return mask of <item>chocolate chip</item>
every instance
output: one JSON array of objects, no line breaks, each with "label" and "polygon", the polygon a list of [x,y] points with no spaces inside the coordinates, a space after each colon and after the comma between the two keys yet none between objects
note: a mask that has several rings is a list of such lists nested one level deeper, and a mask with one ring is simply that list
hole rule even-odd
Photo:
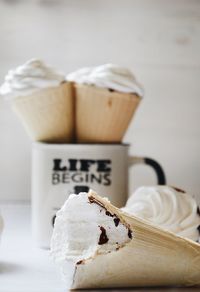
[{"label": "chocolate chip", "polygon": [[120,219],[116,217],[116,218],[113,219],[116,227],[119,225]]},{"label": "chocolate chip", "polygon": [[128,230],[128,236],[131,240],[132,238],[132,232],[129,228]]},{"label": "chocolate chip", "polygon": [[90,196],[91,197],[88,197],[90,203],[94,203],[96,201],[94,197]]},{"label": "chocolate chip", "polygon": [[[105,228],[101,226],[99,226],[101,231],[101,232],[98,244],[101,245],[107,243],[109,239],[108,239]],[[106,215],[109,216],[113,217],[117,215],[113,214],[113,216],[105,207],[103,204],[92,196],[89,196],[88,198],[90,203],[94,203],[98,204],[98,205],[106,210],[105,212]],[[114,217],[114,221],[116,228],[119,224],[120,220],[117,216],[115,219]],[[131,240],[132,238],[132,232],[129,228],[128,230],[128,236]]]},{"label": "chocolate chip", "polygon": [[105,213],[107,216],[113,217],[115,215],[112,215],[107,209]]},{"label": "chocolate chip", "polygon": [[200,217],[200,209],[198,205],[197,209],[197,213]]},{"label": "chocolate chip", "polygon": [[54,228],[55,223],[56,215],[54,215],[52,219],[52,225]]},{"label": "chocolate chip", "polygon": [[179,188],[175,187],[172,186],[172,188],[178,192],[185,193],[185,191]]},{"label": "chocolate chip", "polygon": [[83,260],[79,260],[76,264],[77,265],[79,265],[83,263]]},{"label": "chocolate chip", "polygon": [[102,245],[108,242],[109,239],[108,238],[106,234],[106,229],[104,227],[100,226],[101,234],[100,235],[98,244],[101,245]]},{"label": "chocolate chip", "polygon": [[97,204],[105,209],[105,207],[101,202],[97,200],[92,196],[88,197],[90,203],[96,203]]}]

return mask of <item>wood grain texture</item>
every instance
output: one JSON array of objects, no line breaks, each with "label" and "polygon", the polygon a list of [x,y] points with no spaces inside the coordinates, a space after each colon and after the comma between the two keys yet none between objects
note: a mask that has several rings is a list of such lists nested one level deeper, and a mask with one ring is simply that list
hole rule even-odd
[{"label": "wood grain texture", "polygon": [[[0,82],[9,68],[14,67],[32,57],[40,57],[67,73],[82,66],[96,65],[108,62],[116,63],[130,67],[134,72],[145,88],[145,96],[124,140],[133,144],[131,151],[134,154],[150,156],[158,159],[165,168],[169,183],[184,188],[200,198],[200,185],[199,181],[200,165],[200,129],[199,125],[200,109],[200,84],[199,80],[200,68],[200,1],[192,0],[111,0],[107,1],[87,0],[83,1],[63,0],[40,0],[30,1],[16,0],[8,1],[0,1]],[[0,199],[30,199],[29,179],[30,157],[30,142],[19,122],[11,112],[8,105],[3,104],[0,108],[0,143],[1,147],[0,156],[0,188]],[[142,167],[137,167],[131,174],[131,190],[138,185],[155,183],[151,172]],[[20,172],[18,165],[22,165]]]}]

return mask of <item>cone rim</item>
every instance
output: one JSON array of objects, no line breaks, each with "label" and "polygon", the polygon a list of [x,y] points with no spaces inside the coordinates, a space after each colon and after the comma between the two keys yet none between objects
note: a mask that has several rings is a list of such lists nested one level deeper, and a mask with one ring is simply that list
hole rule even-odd
[{"label": "cone rim", "polygon": [[119,91],[112,89],[107,88],[98,86],[91,84],[87,84],[73,83],[75,89],[79,89],[83,88],[88,89],[93,89],[102,93],[106,93],[110,95],[117,96],[115,95],[125,96],[129,97],[128,96],[134,97],[140,100],[143,98],[143,97],[139,95],[135,92],[125,92]]}]

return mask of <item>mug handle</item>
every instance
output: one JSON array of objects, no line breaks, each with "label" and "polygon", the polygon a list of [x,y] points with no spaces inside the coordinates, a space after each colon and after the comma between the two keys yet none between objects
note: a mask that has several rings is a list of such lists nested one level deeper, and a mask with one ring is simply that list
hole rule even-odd
[{"label": "mug handle", "polygon": [[145,164],[151,166],[154,170],[156,174],[157,178],[157,181],[158,185],[166,185],[166,177],[163,169],[159,163],[153,159],[145,157],[129,156],[129,166],[131,166],[137,164]]}]

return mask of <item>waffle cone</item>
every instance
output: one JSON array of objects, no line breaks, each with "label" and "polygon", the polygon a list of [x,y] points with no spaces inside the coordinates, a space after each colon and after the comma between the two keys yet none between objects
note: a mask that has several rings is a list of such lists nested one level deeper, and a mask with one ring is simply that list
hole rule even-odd
[{"label": "waffle cone", "polygon": [[140,101],[140,97],[134,94],[121,93],[114,91],[109,91],[108,89],[100,88],[94,86],[84,85],[78,85],[78,83],[75,87],[76,97],[76,138],[78,142],[89,142],[93,143],[98,142],[102,143],[117,142],[121,142],[131,120]]},{"label": "waffle cone", "polygon": [[76,266],[72,289],[91,288],[129,287],[144,286],[162,286],[181,285],[185,286],[196,285],[200,285],[200,245],[194,242],[177,236],[169,232],[165,231],[135,217],[129,215],[114,207],[107,201],[98,196],[94,193],[90,192],[88,197],[92,197],[112,214],[116,214],[122,222],[128,224],[133,233],[133,237],[131,241],[117,251],[106,254],[98,254]]},{"label": "waffle cone", "polygon": [[12,103],[13,109],[19,117],[31,138],[36,141],[51,142],[68,142],[72,141],[74,134],[74,100],[72,92],[72,84],[65,82],[59,86],[45,89],[35,92],[31,95],[16,98]]}]

